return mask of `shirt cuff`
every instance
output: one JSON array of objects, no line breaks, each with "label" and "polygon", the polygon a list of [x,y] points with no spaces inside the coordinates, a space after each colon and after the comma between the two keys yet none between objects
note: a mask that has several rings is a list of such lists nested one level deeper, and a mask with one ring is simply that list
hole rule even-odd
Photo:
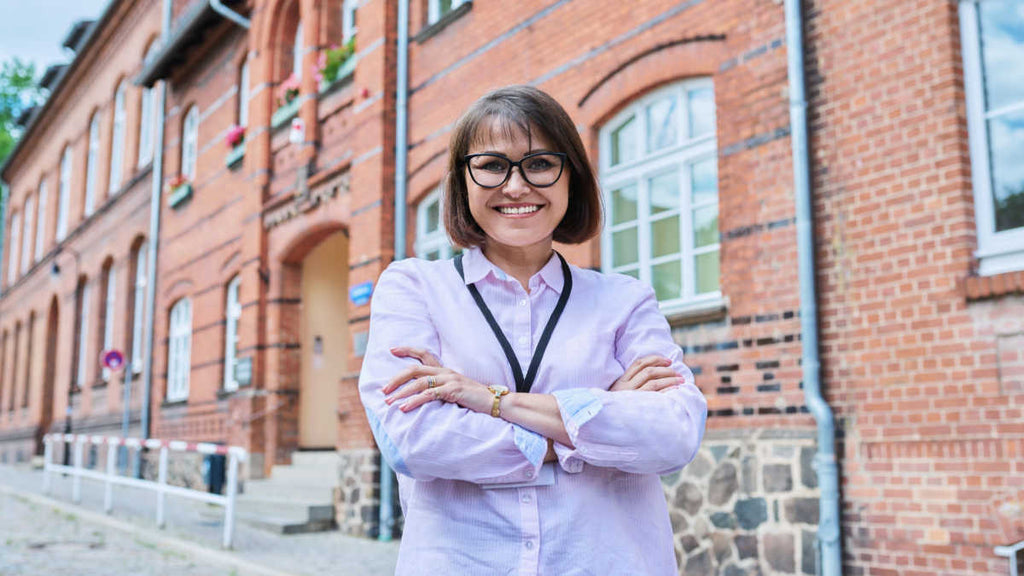
[{"label": "shirt cuff", "polygon": [[542,436],[517,425],[513,425],[514,434],[513,439],[516,446],[534,467],[535,471],[543,465],[543,459],[547,452],[547,440]]},{"label": "shirt cuff", "polygon": [[575,388],[573,389],[561,390],[553,392],[559,407],[563,422],[571,439],[575,443],[580,428],[600,412],[603,406],[603,401],[595,390],[587,388]]}]

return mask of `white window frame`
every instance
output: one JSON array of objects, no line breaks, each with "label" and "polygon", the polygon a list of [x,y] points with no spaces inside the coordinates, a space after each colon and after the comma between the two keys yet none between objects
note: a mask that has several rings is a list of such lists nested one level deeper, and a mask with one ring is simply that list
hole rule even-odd
[{"label": "white window frame", "polygon": [[86,184],[84,206],[84,215],[87,217],[91,215],[95,208],[95,200],[97,180],[97,167],[100,143],[100,126],[99,113],[95,113],[90,123],[88,145],[86,173]]},{"label": "white window frame", "polygon": [[40,184],[38,194],[38,204],[36,208],[37,212],[34,250],[33,255],[33,259],[36,263],[41,259],[45,243],[48,196],[48,190],[47,181],[45,178]]},{"label": "white window frame", "polygon": [[985,276],[1020,270],[1024,270],[1024,227],[1000,232],[995,232],[995,208],[992,189],[991,161],[987,118],[1024,109],[1024,101],[993,111],[986,111],[984,92],[984,73],[981,51],[980,22],[978,11],[978,0],[961,0],[959,7],[969,141],[978,247],[975,255],[979,260],[979,274]]},{"label": "white window frame", "polygon": [[[105,353],[113,348],[113,333],[115,313],[116,287],[116,272],[113,262],[107,270],[106,279],[106,287],[104,317],[104,330],[102,346],[102,351]],[[102,376],[103,380],[109,382],[111,374],[111,370],[104,366],[102,369]]]},{"label": "white window frame", "polygon": [[86,370],[88,338],[89,300],[89,284],[87,280],[82,283],[80,294],[81,301],[79,309],[79,316],[78,353],[76,371],[76,386],[81,387],[86,383]]},{"label": "white window frame", "polygon": [[[701,253],[717,251],[721,254],[720,242],[697,249],[693,247],[692,212],[701,206],[692,206],[692,166],[709,159],[717,159],[717,139],[716,132],[689,139],[689,122],[688,91],[696,89],[715,89],[710,78],[699,78],[679,82],[657,90],[636,101],[603,126],[599,134],[600,152],[600,177],[604,198],[606,224],[601,236],[602,271],[616,272],[638,266],[639,280],[652,284],[652,266],[673,260],[673,256],[651,257],[650,239],[652,219],[650,214],[649,179],[663,172],[678,170],[681,204],[678,208],[660,213],[653,220],[676,215],[680,223],[680,248],[681,280],[682,295],[678,298],[659,301],[659,307],[664,314],[672,315],[722,307],[723,303],[720,280],[718,290],[696,295],[694,258]],[[680,141],[670,147],[648,153],[645,112],[648,105],[671,94],[682,106],[678,113],[677,132]],[[613,132],[632,117],[636,119],[636,145],[641,147],[637,159],[611,167],[611,143]],[[617,268],[612,266],[612,233],[633,226],[637,227],[638,262]],[[614,226],[611,217],[613,191],[629,184],[637,185],[637,218]]]},{"label": "white window frame", "polygon": [[[154,88],[142,88],[139,132],[138,167],[142,167],[153,161],[156,115],[155,105],[156,93]],[[153,41],[147,51],[144,58],[144,62],[149,62],[156,50],[157,42]]]},{"label": "white window frame", "polygon": [[134,374],[141,374],[143,367],[144,352],[143,347],[145,311],[144,300],[148,274],[147,264],[148,254],[148,243],[144,241],[140,245],[135,256],[135,276],[133,306],[132,341],[132,349],[131,368]]},{"label": "white window frame", "polygon": [[110,194],[115,194],[120,190],[123,174],[123,161],[126,126],[126,84],[123,80],[119,85],[115,94],[112,137],[110,152],[110,172],[108,190]]},{"label": "white window frame", "polygon": [[32,232],[32,226],[35,206],[34,205],[34,197],[30,196],[26,199],[23,211],[23,225],[20,258],[20,274],[23,275],[28,271],[31,261],[33,243]]},{"label": "white window frame", "polygon": [[447,14],[454,11],[462,5],[470,3],[472,0],[451,0],[451,4],[450,9],[442,13],[441,11],[440,0],[428,0],[428,24],[432,24],[437,22]]},{"label": "white window frame", "polygon": [[237,391],[240,385],[235,378],[235,367],[238,361],[238,328],[242,310],[240,300],[240,276],[235,276],[229,283],[227,287],[225,311],[225,344],[223,390],[228,391]]},{"label": "white window frame", "polygon": [[248,126],[249,106],[249,101],[250,95],[249,91],[250,75],[248,57],[243,62],[239,74],[238,97],[238,125],[244,127]]},{"label": "white window frame", "polygon": [[7,281],[8,285],[13,285],[17,278],[18,266],[18,256],[20,251],[20,247],[19,243],[21,235],[21,214],[17,212],[12,213],[9,237],[8,262],[8,276]]},{"label": "white window frame", "polygon": [[56,241],[61,241],[66,237],[68,230],[68,219],[70,207],[70,197],[73,159],[71,147],[66,145],[63,153],[60,167],[58,208],[57,225],[55,235]]},{"label": "white window frame", "polygon": [[198,107],[194,105],[187,112],[183,122],[183,129],[181,149],[181,174],[187,178],[190,182],[194,181],[198,155],[198,132],[200,119]]},{"label": "white window frame", "polygon": [[293,62],[292,73],[297,80],[301,80],[303,76],[303,54],[304,50],[303,29],[303,23],[300,19],[296,28],[295,35],[293,40],[292,53]]},{"label": "white window frame", "polygon": [[187,400],[189,395],[190,357],[192,326],[192,311],[190,299],[182,298],[171,308],[170,321],[166,401],[173,402]]},{"label": "white window frame", "polygon": [[[414,244],[414,252],[418,258],[424,258],[433,251],[440,251],[439,259],[446,259],[452,257],[453,249],[447,236],[444,224],[444,207],[442,201],[441,188],[437,188],[422,199],[417,206],[416,238]],[[432,232],[427,231],[429,207],[435,204],[438,206],[438,229]]]},{"label": "white window frame", "polygon": [[356,13],[359,7],[359,0],[344,0],[342,8],[342,39],[345,44],[354,37],[358,33]]}]

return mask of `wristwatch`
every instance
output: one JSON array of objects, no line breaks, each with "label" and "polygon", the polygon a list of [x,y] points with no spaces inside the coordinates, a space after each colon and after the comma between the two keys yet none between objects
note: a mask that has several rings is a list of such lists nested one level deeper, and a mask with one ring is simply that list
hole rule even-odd
[{"label": "wristwatch", "polygon": [[506,386],[502,385],[489,385],[488,389],[494,396],[491,412],[491,416],[496,418],[500,417],[500,402],[502,397],[510,393],[510,389]]}]

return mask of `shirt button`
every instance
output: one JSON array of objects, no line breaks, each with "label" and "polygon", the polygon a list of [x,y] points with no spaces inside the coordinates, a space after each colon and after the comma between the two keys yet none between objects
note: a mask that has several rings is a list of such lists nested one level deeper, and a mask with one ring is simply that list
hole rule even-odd
[{"label": "shirt button", "polygon": [[519,305],[522,306],[526,306],[528,302],[526,299],[523,299],[519,301]]},{"label": "shirt button", "polygon": [[525,546],[528,550],[532,549],[534,545],[532,541],[531,540],[527,540],[529,541],[526,541]]},{"label": "shirt button", "polygon": [[524,503],[529,503],[531,500],[531,496],[528,494],[523,494],[520,500]]},{"label": "shirt button", "polygon": [[534,474],[532,470],[527,470],[525,473],[525,477],[528,478],[532,478]]}]

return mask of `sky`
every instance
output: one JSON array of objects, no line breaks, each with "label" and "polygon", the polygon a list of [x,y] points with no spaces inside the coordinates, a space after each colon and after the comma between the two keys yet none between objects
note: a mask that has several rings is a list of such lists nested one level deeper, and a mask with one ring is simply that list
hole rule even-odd
[{"label": "sky", "polygon": [[70,57],[61,45],[65,36],[75,22],[84,19],[97,19],[107,4],[109,0],[0,0],[0,63],[15,57],[36,64],[37,78],[49,65],[69,61]]}]

